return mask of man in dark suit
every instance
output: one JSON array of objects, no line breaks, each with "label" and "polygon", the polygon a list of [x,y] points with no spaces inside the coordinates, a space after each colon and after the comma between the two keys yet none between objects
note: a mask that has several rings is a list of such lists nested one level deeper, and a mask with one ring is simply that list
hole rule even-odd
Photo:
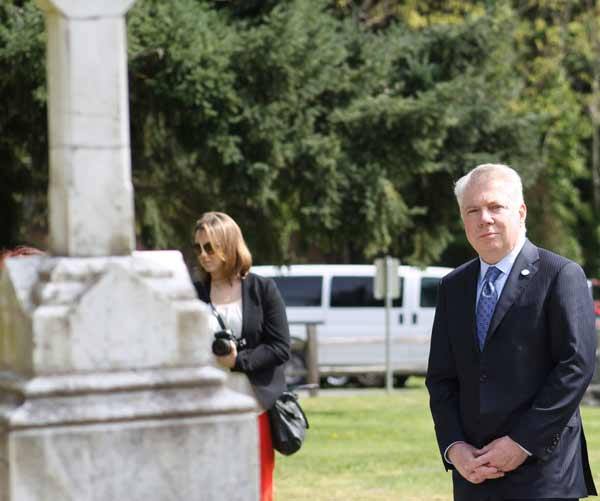
[{"label": "man in dark suit", "polygon": [[595,362],[596,339],[592,302],[584,273],[576,263],[533,245],[525,236],[526,207],[523,200],[521,179],[514,170],[504,165],[486,164],[477,167],[457,182],[455,190],[467,238],[479,257],[454,270],[441,281],[432,338],[427,378],[431,409],[438,442],[445,467],[453,470],[454,501],[494,501],[524,499],[547,500],[574,500],[596,494],[589,466],[579,404],[592,376]]}]

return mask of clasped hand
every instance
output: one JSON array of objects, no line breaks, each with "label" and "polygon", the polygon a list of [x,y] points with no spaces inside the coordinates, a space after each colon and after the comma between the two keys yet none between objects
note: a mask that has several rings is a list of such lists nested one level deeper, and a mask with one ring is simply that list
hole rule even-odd
[{"label": "clasped hand", "polygon": [[504,436],[491,442],[479,450],[469,444],[462,442],[453,445],[448,452],[448,457],[461,475],[471,483],[478,484],[490,479],[500,478],[506,473],[519,467],[527,458],[527,454],[509,436]]}]

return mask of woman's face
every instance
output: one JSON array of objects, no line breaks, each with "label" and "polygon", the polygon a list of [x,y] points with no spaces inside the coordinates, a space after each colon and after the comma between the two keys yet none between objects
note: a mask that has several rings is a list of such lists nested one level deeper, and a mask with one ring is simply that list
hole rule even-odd
[{"label": "woman's face", "polygon": [[216,249],[213,249],[211,244],[205,231],[202,230],[197,232],[196,231],[194,249],[198,262],[206,272],[210,274],[212,278],[217,278],[222,275],[224,267],[224,263]]}]

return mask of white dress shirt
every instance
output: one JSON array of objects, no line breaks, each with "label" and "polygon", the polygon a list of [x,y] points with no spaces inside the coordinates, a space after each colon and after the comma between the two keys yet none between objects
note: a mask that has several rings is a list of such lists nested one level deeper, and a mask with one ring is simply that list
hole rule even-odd
[{"label": "white dress shirt", "polygon": [[511,270],[518,255],[521,251],[525,243],[525,235],[522,235],[517,242],[513,250],[509,253],[497,263],[492,265],[487,263],[480,258],[480,272],[478,280],[475,311],[477,307],[483,286],[485,276],[489,268],[493,266],[499,269],[501,273],[493,284],[499,299],[503,289]]}]

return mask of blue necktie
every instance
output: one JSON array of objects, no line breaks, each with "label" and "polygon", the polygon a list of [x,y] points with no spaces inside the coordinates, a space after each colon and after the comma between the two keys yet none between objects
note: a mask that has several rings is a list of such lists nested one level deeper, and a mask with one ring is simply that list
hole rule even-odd
[{"label": "blue necktie", "polygon": [[477,334],[480,350],[483,350],[490,323],[493,315],[498,296],[494,283],[502,272],[497,268],[491,265],[488,269],[484,277],[483,284],[476,310],[476,314]]}]

